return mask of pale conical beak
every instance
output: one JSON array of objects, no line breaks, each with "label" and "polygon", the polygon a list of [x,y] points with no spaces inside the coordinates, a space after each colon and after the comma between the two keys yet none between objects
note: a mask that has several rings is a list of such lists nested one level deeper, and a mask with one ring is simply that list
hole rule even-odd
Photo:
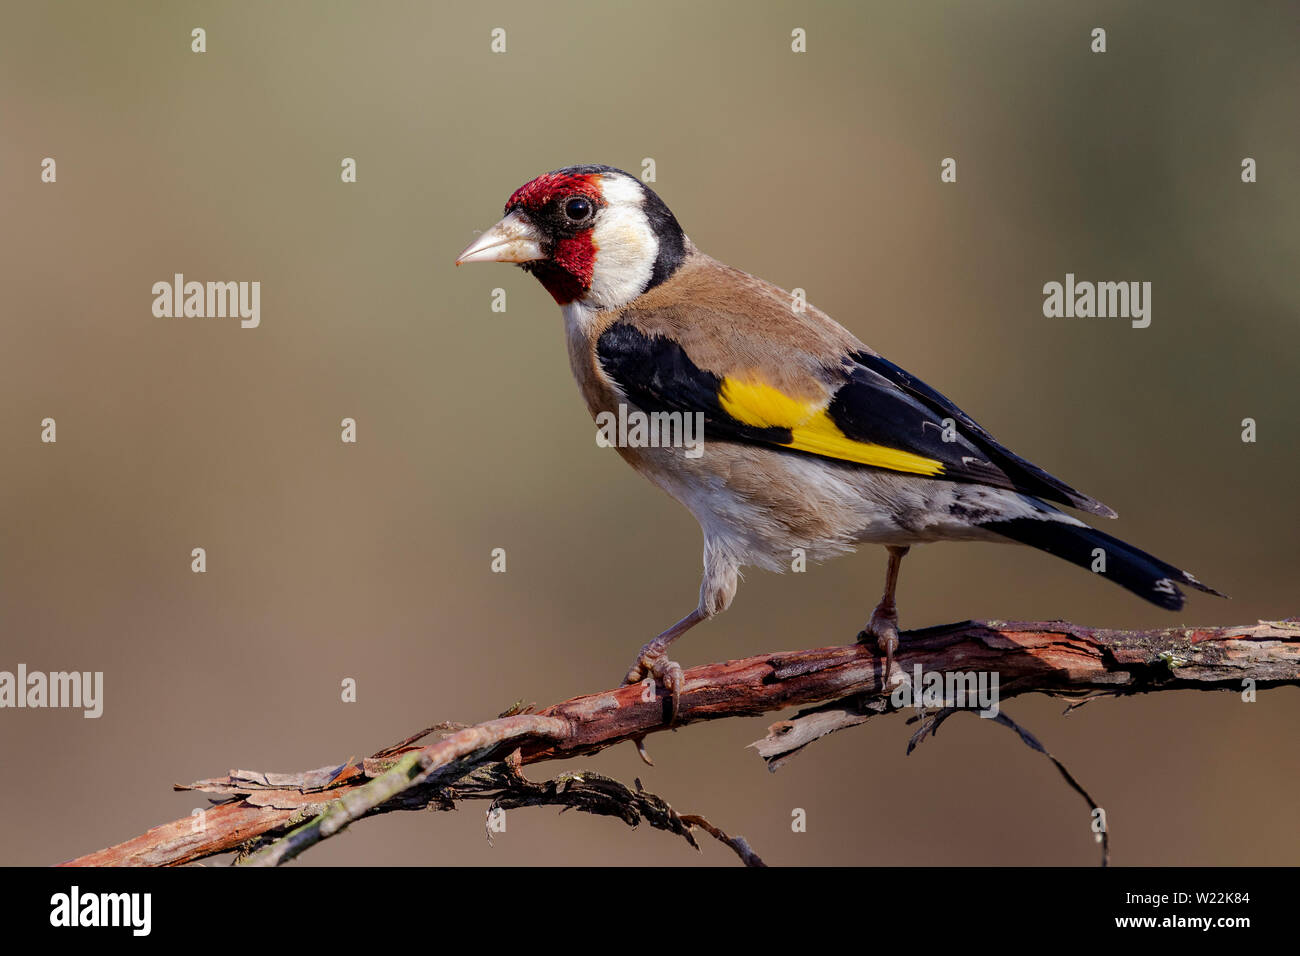
[{"label": "pale conical beak", "polygon": [[496,224],[483,233],[458,256],[456,265],[473,262],[493,262],[524,263],[545,258],[540,235],[536,228],[517,208]]}]

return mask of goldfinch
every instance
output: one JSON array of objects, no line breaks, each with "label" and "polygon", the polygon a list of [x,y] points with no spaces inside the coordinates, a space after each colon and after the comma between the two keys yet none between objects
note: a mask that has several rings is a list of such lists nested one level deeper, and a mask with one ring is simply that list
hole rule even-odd
[{"label": "goldfinch", "polygon": [[580,165],[545,173],[516,190],[505,205],[505,216],[466,248],[456,262],[514,262],[535,276],[558,303],[563,316],[572,371],[592,417],[680,412],[704,423],[704,443],[700,453],[628,440],[616,447],[626,462],[692,511],[704,531],[703,578],[697,607],[642,648],[624,683],[656,678],[672,696],[668,719],[675,718],[683,671],[666,653],[674,639],[732,604],[742,566],[784,571],[800,548],[808,560],[822,560],[873,542],[889,550],[884,592],[859,639],[873,639],[883,656],[884,685],[891,686],[899,632],[895,593],[901,559],[913,544],[946,540],[1019,542],[1102,572],[1117,584],[1166,609],[1182,608],[1180,584],[1218,595],[1190,574],[1058,511],[1051,502],[1109,518],[1117,513],[1006,449],[949,399],[870,349],[828,316],[761,279],[716,261],[696,248],[660,197],[637,178],[610,166]]}]

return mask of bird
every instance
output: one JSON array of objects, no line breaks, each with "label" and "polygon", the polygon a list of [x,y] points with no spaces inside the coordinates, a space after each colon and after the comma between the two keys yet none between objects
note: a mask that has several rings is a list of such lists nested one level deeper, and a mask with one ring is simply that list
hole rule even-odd
[{"label": "bird", "polygon": [[785,571],[796,553],[820,562],[869,544],[884,545],[888,558],[883,594],[857,638],[882,656],[882,687],[895,686],[899,628],[896,592],[901,562],[913,545],[943,541],[998,541],[1031,546],[1096,572],[1161,608],[1178,611],[1185,600],[1179,585],[1224,597],[1189,573],[1090,526],[1057,506],[1114,519],[1117,512],[1010,451],[944,395],[871,349],[824,312],[772,284],[714,259],[696,248],[664,201],[642,179],[608,165],[567,166],[533,178],[510,194],[502,219],[471,242],[455,263],[514,263],[537,278],[561,309],[572,372],[592,417],[630,413],[691,416],[704,425],[699,452],[629,440],[615,444],[624,461],[691,511],[703,531],[703,572],[697,607],[644,645],[624,678],[624,685],[653,679],[667,691],[667,720],[676,722],[684,673],[668,652],[675,639],[731,606],[743,568]]}]

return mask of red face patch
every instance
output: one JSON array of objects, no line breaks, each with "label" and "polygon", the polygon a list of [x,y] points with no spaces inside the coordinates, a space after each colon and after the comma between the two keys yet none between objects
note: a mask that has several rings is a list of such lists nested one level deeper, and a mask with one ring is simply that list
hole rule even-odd
[{"label": "red face patch", "polygon": [[523,264],[523,268],[535,275],[560,306],[566,305],[580,298],[589,291],[594,273],[597,249],[590,232],[586,231],[575,237],[561,240],[555,244],[550,258]]},{"label": "red face patch", "polygon": [[516,190],[511,196],[505,207],[507,212],[517,205],[521,205],[528,211],[539,211],[553,200],[561,196],[578,195],[584,196],[594,201],[599,201],[601,197],[601,190],[597,182],[600,174],[576,174],[560,172],[551,172],[538,177]]},{"label": "red face patch", "polygon": [[537,177],[514,192],[505,207],[507,213],[519,206],[547,238],[548,258],[524,264],[524,268],[534,274],[561,306],[579,299],[589,291],[594,274],[597,250],[590,224],[566,228],[559,207],[561,201],[576,197],[586,198],[595,206],[603,205],[599,173],[579,173],[556,171]]}]

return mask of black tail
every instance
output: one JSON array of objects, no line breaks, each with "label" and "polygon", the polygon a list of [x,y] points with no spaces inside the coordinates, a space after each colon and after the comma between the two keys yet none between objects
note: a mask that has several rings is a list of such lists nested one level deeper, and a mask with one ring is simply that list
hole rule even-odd
[{"label": "black tail", "polygon": [[980,525],[1013,540],[1040,549],[1083,567],[1091,569],[1098,565],[1097,548],[1104,553],[1104,565],[1099,566],[1098,573],[1145,599],[1169,610],[1180,610],[1185,597],[1176,585],[1180,583],[1223,598],[1227,596],[1197,581],[1194,576],[1120,540],[1090,527],[1043,519],[1017,518],[984,523]]}]

